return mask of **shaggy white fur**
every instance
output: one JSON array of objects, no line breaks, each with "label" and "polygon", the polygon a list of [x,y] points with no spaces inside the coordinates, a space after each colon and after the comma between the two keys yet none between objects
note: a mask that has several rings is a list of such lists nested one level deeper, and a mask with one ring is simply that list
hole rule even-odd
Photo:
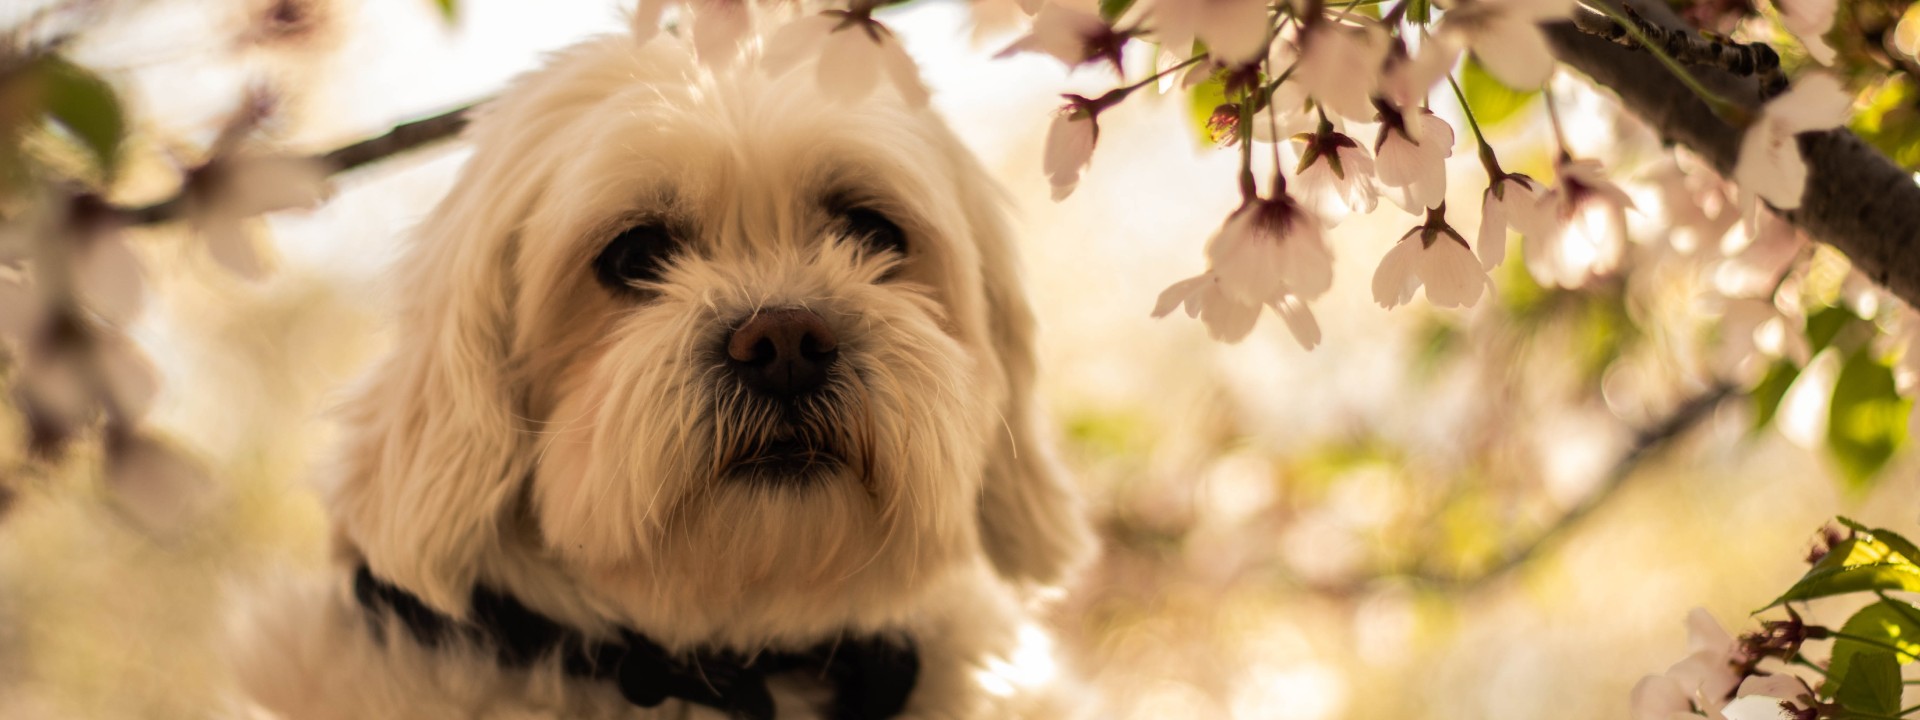
[{"label": "shaggy white fur", "polygon": [[[1034,417],[1032,318],[1019,282],[999,191],[936,116],[884,90],[859,105],[826,101],[809,74],[748,64],[725,71],[702,67],[676,38],[603,37],[562,52],[491,105],[467,135],[476,149],[455,188],[422,226],[398,278],[407,301],[398,320],[399,344],[351,402],[334,503],[340,581],[269,603],[240,665],[256,701],[284,718],[710,717],[710,709],[673,701],[651,712],[627,705],[612,685],[565,678],[555,665],[506,671],[483,649],[418,646],[392,627],[378,643],[345,580],[360,563],[448,616],[461,617],[478,582],[592,636],[631,628],[673,649],[716,647],[745,652],[809,647],[844,632],[903,632],[917,644],[922,668],[905,716],[933,718],[1066,717],[1044,635],[1028,616],[1039,590],[1059,585],[1090,550],[1089,531]],[[727,469],[743,448],[781,431],[725,370],[720,348],[745,317],[783,306],[815,312],[838,339],[838,366],[808,415],[846,460],[811,482],[743,482]],[[679,248],[661,273],[624,290],[596,282],[594,259],[621,230],[645,222],[669,229]],[[845,233],[848,206],[884,213],[905,235],[905,253],[873,251]],[[780,718],[812,717],[824,691],[806,678],[779,679]]]}]

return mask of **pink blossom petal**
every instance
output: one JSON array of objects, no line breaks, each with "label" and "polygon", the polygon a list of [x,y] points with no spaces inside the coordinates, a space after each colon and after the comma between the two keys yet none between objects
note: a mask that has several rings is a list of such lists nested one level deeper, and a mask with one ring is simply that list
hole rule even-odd
[{"label": "pink blossom petal", "polygon": [[[1504,197],[1497,197],[1491,187],[1483,192],[1482,220],[1477,239],[1477,247],[1484,269],[1491,270],[1501,264],[1504,260],[1507,242],[1508,214],[1507,210],[1508,202]],[[1515,189],[1507,189],[1507,193],[1517,192]]]},{"label": "pink blossom petal", "polygon": [[1428,300],[1436,306],[1445,308],[1472,307],[1491,283],[1485,271],[1469,249],[1448,237],[1437,237],[1431,246],[1425,248],[1415,266],[1415,271],[1426,288]]},{"label": "pink blossom petal", "polygon": [[883,37],[882,42],[883,67],[896,90],[909,106],[917,108],[926,106],[930,99],[930,95],[920,76],[919,69],[912,57],[904,49],[896,36],[890,34]]},{"label": "pink blossom petal", "polygon": [[1524,90],[1539,88],[1550,78],[1556,66],[1556,62],[1541,30],[1533,21],[1522,17],[1504,16],[1493,21],[1481,32],[1472,37],[1470,45],[1474,54],[1493,77],[1509,87]]},{"label": "pink blossom petal", "polygon": [[630,32],[637,43],[644,44],[658,34],[665,10],[670,6],[678,4],[678,0],[639,0],[629,23]]},{"label": "pink blossom petal", "polygon": [[226,269],[247,280],[259,280],[267,276],[267,267],[256,248],[253,239],[238,222],[228,221],[210,225],[202,230],[210,255]]},{"label": "pink blossom petal", "polygon": [[1053,188],[1052,197],[1057,203],[1070,195],[1078,185],[1083,170],[1088,166],[1097,139],[1097,124],[1091,116],[1075,117],[1076,113],[1062,111],[1056,116],[1048,131],[1043,157],[1043,169]]},{"label": "pink blossom petal", "polygon": [[44,304],[36,288],[29,284],[24,272],[0,263],[0,341],[10,338],[17,339],[25,337],[38,328],[44,320],[45,312]]},{"label": "pink blossom petal", "polygon": [[109,463],[109,489],[116,505],[149,532],[164,535],[176,535],[190,530],[208,507],[213,494],[213,486],[202,467],[179,452],[153,439],[137,436],[114,452]]},{"label": "pink blossom petal", "polygon": [[1372,280],[1372,288],[1375,301],[1384,308],[1389,309],[1410,302],[1420,283],[1414,270],[1420,251],[1419,230],[1416,228],[1395,244],[1383,258]]},{"label": "pink blossom petal", "polygon": [[102,341],[98,348],[98,357],[108,390],[111,394],[118,409],[130,420],[145,417],[159,388],[159,377],[156,369],[131,341],[121,338]]},{"label": "pink blossom petal", "polygon": [[1209,56],[1225,64],[1234,65],[1250,62],[1264,55],[1267,42],[1267,16],[1268,4],[1266,0],[1212,0],[1202,3],[1194,33],[1207,44]]},{"label": "pink blossom petal", "polygon": [[1674,716],[1690,714],[1692,709],[1687,695],[1677,682],[1664,675],[1649,675],[1641,679],[1631,691],[1631,706],[1634,720],[1672,720]]},{"label": "pink blossom petal", "polygon": [[1794,720],[1794,715],[1783,704],[1781,699],[1759,695],[1752,695],[1736,699],[1722,708],[1721,715],[1728,720]]},{"label": "pink blossom petal", "polygon": [[745,0],[693,0],[690,4],[693,46],[700,61],[711,67],[725,67],[731,65],[751,28],[751,16]]},{"label": "pink blossom petal", "polygon": [[821,47],[816,68],[819,87],[830,99],[843,103],[856,103],[866,98],[877,85],[883,62],[879,46],[862,27],[854,26],[840,29],[829,34]]},{"label": "pink blossom petal", "polygon": [[1166,288],[1157,298],[1155,307],[1151,314],[1152,319],[1166,316],[1198,292],[1214,281],[1213,276],[1209,273],[1178,281]]},{"label": "pink blossom petal", "polygon": [[137,316],[142,306],[144,287],[141,265],[124,240],[116,234],[96,238],[90,243],[81,259],[78,284],[82,297],[86,299],[90,308],[111,322],[123,325]]},{"label": "pink blossom petal", "polygon": [[1277,300],[1269,302],[1288,327],[1291,334],[1304,350],[1313,350],[1322,340],[1321,330],[1307,305],[1300,299],[1292,295],[1287,295]]}]

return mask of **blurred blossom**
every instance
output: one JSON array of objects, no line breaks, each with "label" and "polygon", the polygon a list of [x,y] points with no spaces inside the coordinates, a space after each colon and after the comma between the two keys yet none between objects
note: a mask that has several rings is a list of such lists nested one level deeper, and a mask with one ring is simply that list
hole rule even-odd
[{"label": "blurred blossom", "polygon": [[1232,719],[1237,720],[1319,720],[1336,717],[1345,709],[1347,690],[1345,679],[1336,669],[1309,660],[1282,663],[1264,662],[1248,668],[1238,683],[1232,706]]},{"label": "blurred blossom", "polygon": [[1714,273],[1714,287],[1722,293],[1734,297],[1766,296],[1778,284],[1808,244],[1797,228],[1771,211],[1762,209],[1754,223],[1737,225],[1729,235],[1729,246],[1735,248],[1727,260],[1719,264]]},{"label": "blurred blossom", "polygon": [[76,281],[81,295],[88,307],[110,322],[123,325],[131,321],[139,314],[144,298],[144,282],[141,264],[128,247],[123,237],[115,232],[91,238],[80,256]]},{"label": "blurred blossom", "polygon": [[1579,288],[1592,279],[1612,272],[1622,259],[1627,241],[1625,211],[1633,206],[1631,199],[1606,177],[1600,163],[1596,160],[1563,158],[1557,166],[1560,184],[1546,198],[1551,226],[1537,237],[1527,237],[1525,246],[1527,266],[1536,281],[1544,286]]},{"label": "blurred blossom", "polygon": [[1821,65],[1832,65],[1836,55],[1834,49],[1826,43],[1824,36],[1832,27],[1838,0],[1774,0],[1781,12],[1781,23],[1799,39],[1812,58]]},{"label": "blurred blossom", "polygon": [[1653,188],[1652,198],[1659,209],[1658,218],[1661,222],[1656,233],[1664,234],[1675,251],[1690,255],[1704,247],[1717,252],[1728,232],[1739,222],[1739,213],[1731,187],[1709,168],[1701,168],[1698,160],[1682,161],[1692,155],[1677,152],[1675,157],[1658,163],[1646,178]]},{"label": "blurred blossom", "polygon": [[1170,314],[1175,308],[1184,307],[1188,317],[1201,319],[1212,339],[1229,343],[1236,343],[1248,336],[1258,319],[1261,305],[1241,301],[1226,293],[1214,273],[1208,272],[1201,275],[1179,281],[1165,289],[1158,298],[1151,316],[1157,319]]},{"label": "blurred blossom", "polygon": [[197,463],[160,441],[141,435],[135,435],[113,444],[109,451],[108,486],[119,508],[149,532],[165,537],[187,531],[207,508],[211,490],[211,480]]},{"label": "blurred blossom", "polygon": [[872,94],[883,73],[898,93],[912,107],[924,107],[929,99],[929,93],[921,80],[917,66],[890,29],[870,18],[844,12],[829,12],[798,19],[784,26],[766,41],[762,65],[779,71],[801,64],[804,58],[818,57],[815,69],[817,82],[827,96],[841,103],[855,103]]},{"label": "blurred blossom", "polygon": [[270,156],[239,156],[217,159],[197,172],[201,184],[193,196],[191,222],[204,238],[211,256],[229,271],[248,279],[259,279],[265,275],[267,267],[245,227],[245,222],[259,215],[295,209],[310,209],[319,205],[329,193],[328,174],[323,164],[310,158]]},{"label": "blurred blossom", "polygon": [[1332,509],[1318,508],[1299,515],[1283,532],[1280,538],[1281,556],[1287,565],[1306,582],[1314,584],[1334,584],[1350,578],[1361,569],[1365,554],[1361,539],[1357,532]]},{"label": "blurred blossom", "polygon": [[1070,7],[1060,2],[1047,2],[1034,17],[1030,32],[1007,47],[1001,54],[1005,56],[1020,52],[1037,52],[1049,55],[1070,67],[1104,60],[1118,73],[1122,73],[1122,49],[1129,37],[1118,32],[1091,9]]},{"label": "blurred blossom", "polygon": [[1351,213],[1371,213],[1378,205],[1378,190],[1375,185],[1375,164],[1367,150],[1349,136],[1324,127],[1321,131],[1295,138],[1304,143],[1296,176],[1298,193],[1306,205],[1311,208],[1330,226],[1337,225]]},{"label": "blurred blossom", "polygon": [[1376,115],[1371,101],[1380,83],[1381,69],[1389,50],[1389,40],[1384,31],[1373,25],[1355,27],[1328,21],[1316,22],[1300,41],[1300,58],[1293,78],[1325,111],[1353,121],[1368,122]]},{"label": "blurred blossom", "polygon": [[1443,41],[1466,46],[1495,78],[1514,89],[1531,89],[1541,87],[1553,73],[1556,63],[1539,26],[1542,22],[1567,18],[1574,10],[1575,0],[1481,0],[1462,2],[1440,2],[1446,10],[1439,23],[1437,37]]},{"label": "blurred blossom", "polygon": [[1809,73],[1798,78],[1787,92],[1767,102],[1745,132],[1733,172],[1734,181],[1781,210],[1792,210],[1800,207],[1805,188],[1808,171],[1796,140],[1797,134],[1840,127],[1851,113],[1852,98],[1835,77],[1824,73]]},{"label": "blurred blossom", "polygon": [[1827,428],[1829,402],[1843,360],[1836,349],[1829,348],[1816,355],[1789,387],[1782,399],[1774,423],[1783,436],[1804,449],[1815,450],[1824,444]]},{"label": "blurred blossom", "polygon": [[1404,116],[1383,108],[1381,126],[1375,148],[1377,179],[1382,186],[1401,190],[1395,199],[1401,207],[1411,213],[1439,207],[1446,199],[1446,159],[1451,157],[1455,136],[1450,126],[1429,110],[1421,109]]},{"label": "blurred blossom", "polygon": [[1267,0],[1153,0],[1144,12],[1157,40],[1166,48],[1188,48],[1196,38],[1206,45],[1209,57],[1224,64],[1245,64],[1261,57],[1267,45]]},{"label": "blurred blossom", "polygon": [[1212,463],[1206,472],[1207,510],[1205,518],[1229,526],[1236,525],[1267,510],[1275,498],[1275,479],[1270,461],[1265,457],[1251,453],[1234,453],[1220,458]]},{"label": "blurred blossom", "polygon": [[44,310],[43,303],[35,287],[30,284],[30,279],[24,269],[0,263],[0,341],[22,339],[40,325]]},{"label": "blurred blossom", "polygon": [[1482,222],[1478,235],[1478,252],[1484,269],[1492,270],[1504,261],[1507,243],[1507,232],[1509,228],[1521,233],[1523,237],[1542,235],[1551,232],[1550,206],[1546,202],[1547,190],[1538,182],[1523,174],[1508,173],[1502,175],[1483,193]]},{"label": "blurred blossom", "polygon": [[687,5],[691,10],[691,29],[692,43],[700,62],[712,67],[725,67],[732,64],[752,27],[752,16],[746,0],[687,0]]},{"label": "blurred blossom", "polygon": [[[1408,116],[1422,112],[1430,91],[1444,78],[1457,62],[1460,50],[1450,43],[1428,39],[1410,56],[1397,50],[1389,56],[1380,87],[1381,98],[1392,104],[1394,110]],[[1424,126],[1420,123],[1409,123],[1403,128],[1411,139],[1421,140]]]}]

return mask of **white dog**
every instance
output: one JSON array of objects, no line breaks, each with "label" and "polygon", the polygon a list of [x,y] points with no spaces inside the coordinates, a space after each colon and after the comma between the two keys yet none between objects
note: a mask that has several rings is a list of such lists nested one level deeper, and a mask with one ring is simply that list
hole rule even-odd
[{"label": "white dog", "polygon": [[403,266],[399,345],[352,402],[335,503],[339,582],[274,610],[242,668],[254,699],[287,718],[678,717],[1059,717],[1074,710],[1050,693],[1046,639],[1027,615],[1037,590],[1058,585],[1090,548],[1090,534],[1034,418],[1032,327],[997,189],[941,122],[886,90],[858,106],[828,102],[799,74],[701,68],[679,40],[606,37],[562,52],[495,102],[468,132],[475,150],[455,188],[424,223]]}]

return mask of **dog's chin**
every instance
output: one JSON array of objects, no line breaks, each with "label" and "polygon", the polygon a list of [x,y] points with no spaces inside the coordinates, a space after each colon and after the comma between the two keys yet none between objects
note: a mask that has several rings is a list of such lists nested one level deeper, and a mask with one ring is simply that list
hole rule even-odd
[{"label": "dog's chin", "polygon": [[775,490],[802,490],[844,478],[849,474],[850,467],[843,453],[834,444],[797,437],[766,441],[752,448],[742,456],[728,463],[722,473],[722,481]]}]

